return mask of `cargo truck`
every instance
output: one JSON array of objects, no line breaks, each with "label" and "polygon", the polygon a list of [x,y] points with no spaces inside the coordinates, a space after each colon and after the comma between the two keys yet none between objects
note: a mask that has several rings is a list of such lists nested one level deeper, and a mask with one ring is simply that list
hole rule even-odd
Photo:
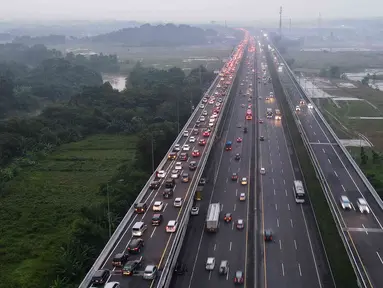
[{"label": "cargo truck", "polygon": [[206,230],[209,232],[217,232],[218,230],[219,224],[220,212],[221,206],[220,208],[220,203],[211,203],[209,206],[207,214],[206,223]]}]

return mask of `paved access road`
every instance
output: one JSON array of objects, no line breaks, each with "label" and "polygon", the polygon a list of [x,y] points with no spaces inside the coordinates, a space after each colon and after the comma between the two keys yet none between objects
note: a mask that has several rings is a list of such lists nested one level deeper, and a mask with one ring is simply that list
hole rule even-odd
[{"label": "paved access road", "polygon": [[267,174],[259,176],[261,220],[262,230],[271,229],[273,233],[273,242],[262,242],[263,258],[262,268],[260,271],[261,287],[277,288],[304,287],[334,287],[332,282],[323,284],[323,275],[329,275],[329,270],[320,239],[308,198],[304,204],[296,204],[293,189],[293,180],[302,180],[296,158],[290,145],[285,137],[283,125],[284,117],[280,120],[266,118],[266,108],[272,108],[275,116],[275,109],[279,109],[276,97],[266,98],[270,96],[270,92],[274,93],[272,83],[264,84],[263,77],[267,80],[270,76],[264,51],[258,48],[258,65],[257,69],[259,78],[258,90],[259,116],[264,122],[259,122],[259,136],[264,136],[264,141],[259,141],[260,151],[259,168],[264,167]]},{"label": "paved access road", "polygon": [[[255,193],[250,190],[250,183],[241,186],[240,181],[231,181],[232,173],[237,173],[239,178],[246,177],[250,182],[250,162],[251,155],[254,150],[254,121],[245,120],[247,105],[254,102],[254,98],[248,99],[247,92],[252,96],[254,84],[254,75],[252,71],[254,63],[254,52],[249,52],[244,66],[237,76],[240,83],[226,119],[221,139],[213,148],[209,172],[209,178],[214,179],[205,187],[203,200],[199,202],[201,213],[190,220],[188,230],[179,259],[179,261],[185,263],[188,271],[185,275],[173,276],[171,287],[194,287],[198,288],[209,287],[233,287],[235,270],[242,270],[247,276],[247,243],[248,225],[249,193]],[[205,220],[209,203],[215,203],[220,202],[222,208],[220,225],[218,233],[209,233],[204,230]],[[229,260],[230,270],[227,275],[219,275],[218,270],[219,265],[222,260]],[[209,272],[204,269],[208,257],[215,257],[216,263],[214,271]],[[246,227],[242,230],[236,229],[235,222],[239,219],[243,219]],[[224,213],[232,213],[233,220],[230,224],[223,222]],[[224,151],[225,141],[232,141],[232,151]],[[240,192],[246,194],[246,201],[239,201]],[[240,161],[234,160],[236,153],[241,153]],[[244,140],[240,143],[235,142],[238,137]],[[248,133],[243,132],[244,127],[248,127]]]},{"label": "paved access road", "polygon": [[[381,275],[383,267],[383,229],[382,225],[383,221],[383,212],[353,167],[344,154],[334,138],[328,130],[319,116],[316,109],[309,109],[305,104],[298,113],[296,112],[307,137],[309,141],[330,188],[332,200],[336,207],[338,216],[341,220],[341,224],[350,239],[350,245],[357,250],[355,257],[359,259],[361,263],[359,268],[363,274],[367,275],[364,285],[367,287],[383,287],[383,278]],[[283,69],[283,72],[279,73],[282,84],[286,87],[288,94],[294,106],[299,104],[299,100],[304,99],[296,83],[293,83],[287,72],[287,69]],[[368,203],[371,210],[371,214],[361,214],[358,210],[356,202],[358,198],[364,198]],[[344,211],[340,206],[340,199],[341,195],[347,196],[355,208],[350,211]]]},{"label": "paved access road", "polygon": [[[162,193],[165,189],[163,181],[160,188],[149,192],[143,202],[147,203],[149,209],[143,214],[135,215],[131,220],[124,233],[116,246],[104,263],[103,269],[108,269],[112,270],[112,274],[108,282],[115,281],[119,281],[122,287],[153,287],[155,282],[143,280],[140,273],[137,273],[137,277],[128,277],[122,276],[120,269],[113,269],[111,262],[115,254],[121,252],[125,251],[132,237],[131,227],[138,221],[142,221],[147,224],[147,228],[142,237],[145,242],[145,246],[139,254],[135,256],[131,255],[129,259],[131,260],[142,257],[142,270],[145,269],[146,265],[153,264],[162,269],[166,261],[170,248],[173,243],[174,234],[165,232],[165,228],[169,220],[179,220],[184,210],[183,206],[180,208],[173,207],[173,202],[176,197],[181,197],[184,201],[183,205],[185,205],[189,199],[192,193],[191,188],[200,179],[196,179],[199,168],[195,171],[189,171],[188,164],[192,161],[196,161],[199,166],[205,156],[205,151],[212,139],[202,135],[204,129],[208,127],[209,117],[213,113],[213,109],[218,105],[218,98],[222,97],[223,101],[226,101],[227,96],[217,96],[225,90],[219,83],[211,92],[210,99],[215,95],[215,100],[213,104],[205,103],[203,106],[195,108],[200,110],[195,116],[188,128],[189,136],[182,138],[179,143],[182,147],[186,144],[190,144],[190,151],[180,151],[189,153],[188,161],[181,161],[183,165],[180,175],[184,172],[189,173],[189,183],[181,183],[181,177],[177,179],[173,198],[169,199],[164,199]],[[153,213],[152,206],[155,201],[164,201],[164,207],[162,211],[163,220],[160,226],[151,226],[151,220]],[[170,177],[171,173],[179,159],[171,161],[168,161],[163,168],[167,175],[164,179]],[[205,110],[207,113],[206,120],[197,128],[196,122],[202,115]],[[201,156],[195,158],[191,156],[192,151],[197,149],[201,152]],[[234,61],[230,63],[234,68],[239,62],[238,55],[234,55]],[[207,139],[206,146],[199,146],[199,139]],[[228,81],[232,73],[227,73],[226,79],[220,83]],[[196,137],[195,142],[190,142],[190,137]],[[196,136],[192,131],[198,129],[198,133]],[[215,126],[210,128],[215,130]]]}]

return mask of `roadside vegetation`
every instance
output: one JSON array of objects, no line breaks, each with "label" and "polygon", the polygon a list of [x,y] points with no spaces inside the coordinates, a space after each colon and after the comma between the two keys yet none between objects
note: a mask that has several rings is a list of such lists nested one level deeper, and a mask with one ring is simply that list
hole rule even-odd
[{"label": "roadside vegetation", "polygon": [[311,162],[307,151],[304,145],[285,96],[277,74],[269,55],[268,58],[268,64],[273,81],[273,86],[276,94],[279,98],[283,115],[289,131],[293,144],[294,149],[301,167],[304,180],[319,228],[319,232],[323,240],[326,252],[335,281],[336,287],[341,288],[357,287],[356,282],[356,277],[344,246],[341,240],[335,223],[323,191],[319,182],[316,176],[314,168]]},{"label": "roadside vegetation", "polygon": [[[154,142],[154,162],[158,164],[177,135],[177,120],[179,115],[180,127],[185,123],[192,111],[192,106],[197,104],[203,93],[216,75],[202,67],[193,70],[187,76],[180,68],[172,68],[166,71],[147,68],[137,64],[129,76],[128,88],[121,93],[111,87],[109,83],[86,87],[70,96],[66,95],[55,105],[44,108],[38,116],[23,118],[9,118],[0,122],[0,195],[2,207],[0,211],[1,232],[0,245],[0,265],[3,271],[0,275],[1,287],[76,287],[92,264],[108,239],[108,199],[110,206],[110,217],[113,231],[125,214],[146,181],[151,170],[151,138]],[[16,88],[9,89],[10,94]]]}]

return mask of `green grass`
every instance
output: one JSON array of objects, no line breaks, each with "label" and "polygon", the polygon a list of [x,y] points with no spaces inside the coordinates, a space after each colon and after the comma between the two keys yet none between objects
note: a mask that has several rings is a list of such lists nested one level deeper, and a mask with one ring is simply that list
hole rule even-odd
[{"label": "green grass", "polygon": [[[346,288],[357,287],[356,282],[356,277],[342,241],[341,240],[335,223],[323,191],[317,177],[307,151],[297,127],[278,78],[274,68],[271,73],[275,93],[278,97],[284,117],[293,145],[296,154],[301,167],[303,176],[314,212],[318,223],[319,229],[325,248],[337,288]],[[271,60],[267,59],[269,67],[273,67]]]},{"label": "green grass", "polygon": [[96,135],[79,142],[63,145],[36,165],[22,170],[19,175],[6,184],[4,195],[1,199],[0,220],[1,225],[0,248],[0,264],[1,268],[0,283],[7,283],[6,279],[17,277],[25,278],[25,282],[32,281],[34,277],[40,277],[48,270],[53,271],[51,266],[55,259],[51,259],[52,249],[59,249],[56,244],[61,242],[67,237],[69,229],[81,208],[90,204],[96,204],[102,201],[99,191],[99,185],[108,181],[115,173],[118,167],[124,162],[133,160],[135,156],[135,144],[136,140],[134,136]]}]

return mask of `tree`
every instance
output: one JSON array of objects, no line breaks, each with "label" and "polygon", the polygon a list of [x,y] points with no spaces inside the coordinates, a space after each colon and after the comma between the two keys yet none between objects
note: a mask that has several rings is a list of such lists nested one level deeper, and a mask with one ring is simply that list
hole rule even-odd
[{"label": "tree", "polygon": [[338,66],[331,66],[329,70],[329,74],[330,78],[340,78],[341,73],[340,71],[340,67]]},{"label": "tree", "polygon": [[381,158],[380,154],[376,152],[374,151],[376,150],[371,150],[372,154],[372,160],[374,164],[380,164]]},{"label": "tree", "polygon": [[361,161],[361,165],[366,165],[368,161],[368,156],[365,152],[365,150],[363,146],[360,149],[360,155]]}]

